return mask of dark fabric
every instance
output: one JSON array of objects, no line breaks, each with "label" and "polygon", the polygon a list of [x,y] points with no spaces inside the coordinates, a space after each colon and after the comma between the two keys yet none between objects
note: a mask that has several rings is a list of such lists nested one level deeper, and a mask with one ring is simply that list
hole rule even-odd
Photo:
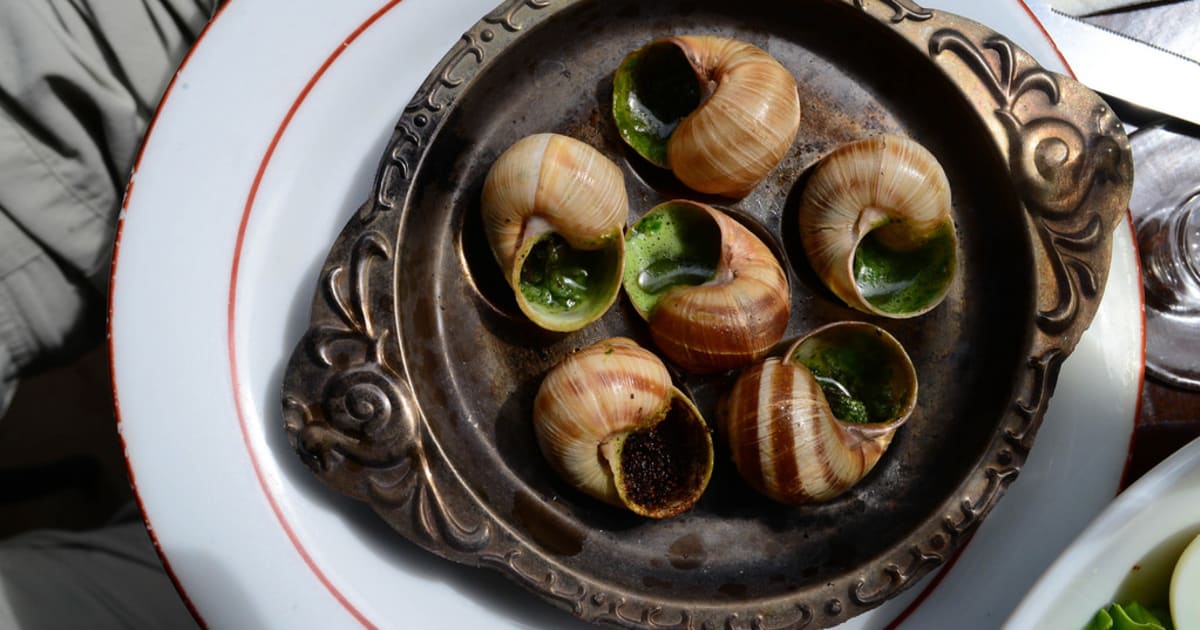
[{"label": "dark fabric", "polygon": [[162,567],[136,507],[130,504],[117,520],[106,527],[85,532],[33,531],[0,543],[0,627],[9,630],[53,630],[158,629],[193,628],[197,626]]},{"label": "dark fabric", "polygon": [[212,12],[213,0],[6,0],[0,3],[0,403],[6,403],[21,372],[72,357],[89,344],[102,340],[105,294],[114,230],[125,185],[144,132],[171,73]]}]

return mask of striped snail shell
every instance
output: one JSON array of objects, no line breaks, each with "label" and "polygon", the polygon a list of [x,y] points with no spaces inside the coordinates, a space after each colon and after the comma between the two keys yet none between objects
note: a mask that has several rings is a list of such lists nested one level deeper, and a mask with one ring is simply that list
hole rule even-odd
[{"label": "striped snail shell", "polygon": [[614,75],[613,111],[616,123],[624,141],[651,163],[670,169],[681,182],[699,192],[736,197],[745,196],[783,159],[795,138],[800,122],[800,107],[796,83],[790,72],[764,50],[743,41],[713,36],[677,36],[655,40],[626,56]]},{"label": "striped snail shell", "polygon": [[581,141],[555,134],[537,134],[521,139],[500,155],[487,174],[482,195],[482,212],[488,241],[523,313],[542,328],[555,331],[575,331],[603,315],[615,300],[620,287],[624,250],[623,232],[628,215],[628,205],[622,172],[610,159]]},{"label": "striped snail shell", "polygon": [[619,337],[603,340],[564,358],[544,379],[535,398],[533,423],[539,446],[553,469],[568,483],[592,497],[651,518],[668,518],[690,509],[706,489],[713,467],[713,449],[708,427],[692,402],[673,384],[663,361],[631,340]]},{"label": "striped snail shell", "polygon": [[911,360],[895,338],[874,325],[856,322],[839,322],[818,329],[797,341],[782,358],[773,356],[742,373],[720,406],[718,423],[720,434],[728,443],[735,466],[749,485],[772,499],[789,505],[828,501],[849,490],[872,470],[916,405],[917,379]]},{"label": "striped snail shell", "polygon": [[652,338],[662,353],[690,373],[712,373],[744,366],[766,355],[783,336],[790,316],[790,293],[786,275],[770,249],[748,229],[724,213],[702,203],[676,199],[653,208],[630,228],[627,237],[624,287],[638,313],[649,322]]},{"label": "striped snail shell", "polygon": [[867,313],[895,318],[915,317],[932,309],[945,299],[957,269],[957,237],[951,211],[950,185],[937,159],[920,144],[895,134],[863,139],[840,147],[821,160],[802,193],[799,214],[800,237],[812,268],[831,291],[850,306]]}]

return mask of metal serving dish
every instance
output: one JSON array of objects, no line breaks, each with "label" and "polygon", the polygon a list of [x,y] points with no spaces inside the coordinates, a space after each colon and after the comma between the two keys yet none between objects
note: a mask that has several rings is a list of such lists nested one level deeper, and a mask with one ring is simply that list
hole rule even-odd
[{"label": "metal serving dish", "polygon": [[[1120,124],[1097,96],[1066,77],[1043,70],[1005,38],[976,23],[899,0],[825,0],[802,3],[698,0],[509,0],[470,29],[431,74],[403,114],[381,161],[372,197],[348,223],[328,255],[313,304],[310,326],[290,359],[282,394],[286,428],[299,455],[333,489],[366,502],[403,536],[452,561],[498,569],[539,596],[583,619],[634,627],[727,628],[827,627],[878,605],[944,562],[967,539],[1018,474],[1054,389],[1058,369],[1092,319],[1107,278],[1113,229],[1122,218],[1132,183],[1130,152]],[[748,490],[719,446],[712,484],[695,509],[676,518],[652,522],[601,504],[564,485],[543,461],[530,426],[532,399],[545,372],[566,354],[612,334],[629,336],[652,348],[645,326],[624,297],[598,322],[574,334],[543,333],[522,317],[486,245],[479,214],[481,184],[495,157],[518,138],[547,130],[586,140],[624,168],[633,216],[673,197],[698,198],[728,208],[775,246],[791,278],[793,306],[786,340],[833,320],[870,320],[905,344],[916,364],[921,388],[918,408],[875,470],[849,493],[827,504],[799,508],[776,505]],[[659,36],[705,32],[747,40],[767,50],[795,74],[804,112],[798,139],[781,166],[754,192],[742,200],[704,199],[624,149],[610,117],[612,73],[626,53]],[[844,307],[817,280],[800,248],[794,213],[807,171],[841,142],[884,132],[909,134],[938,156],[951,182],[961,245],[960,274],[945,304],[912,321],[875,319]],[[704,377],[678,376],[711,423],[715,402],[737,373]]]}]

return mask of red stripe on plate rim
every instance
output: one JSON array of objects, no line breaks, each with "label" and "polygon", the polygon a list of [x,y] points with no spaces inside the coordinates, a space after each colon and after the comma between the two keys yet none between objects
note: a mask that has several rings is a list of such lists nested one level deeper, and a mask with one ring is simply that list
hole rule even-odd
[{"label": "red stripe on plate rim", "polygon": [[[328,69],[355,40],[403,0],[389,0],[350,33],[326,58],[293,101],[266,150],[252,183],[237,232],[230,276],[230,295],[227,314],[229,363],[239,426],[256,477],[272,511],[290,542],[314,575],[343,608],[365,627],[376,627],[333,583],[317,564],[285,517],[277,500],[271,491],[265,474],[252,446],[245,413],[246,403],[236,361],[234,326],[235,305],[240,258],[246,230],[258,189],[276,148],[298,110]],[[198,47],[207,32],[230,4],[226,1],[200,33],[169,83],[149,125],[134,165],[122,204],[122,212],[117,223],[110,274],[109,300],[109,366],[117,425],[121,424],[112,330],[113,298],[122,231],[138,168],[157,121],[171,94],[177,78]],[[207,625],[173,570],[156,534],[139,492],[123,435],[121,440],[132,487],[151,539],[167,573],[193,617],[202,625]]]},{"label": "red stripe on plate rim", "polygon": [[115,230],[111,259],[107,300],[107,334],[110,386],[113,398],[115,424],[133,494],[154,549],[168,577],[179,594],[187,610],[201,627],[207,627],[207,623],[188,595],[172,566],[158,539],[157,534],[150,520],[136,482],[135,472],[129,457],[129,450],[121,430],[122,418],[116,381],[115,350],[112,331],[114,289],[125,215],[133,192],[136,175],[151,135],[180,74],[188,64],[199,45],[228,6],[229,2],[220,3],[214,14],[201,30],[190,48],[185,54],[168,83],[155,111],[148,124],[126,186]]}]

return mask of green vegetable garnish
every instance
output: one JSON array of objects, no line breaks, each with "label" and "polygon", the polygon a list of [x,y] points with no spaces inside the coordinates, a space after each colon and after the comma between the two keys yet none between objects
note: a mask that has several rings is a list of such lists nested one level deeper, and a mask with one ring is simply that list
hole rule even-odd
[{"label": "green vegetable garnish", "polygon": [[1098,611],[1088,624],[1083,630],[1173,630],[1169,615],[1164,614],[1160,611],[1153,611],[1136,602],[1129,602],[1123,605],[1116,603]]}]

